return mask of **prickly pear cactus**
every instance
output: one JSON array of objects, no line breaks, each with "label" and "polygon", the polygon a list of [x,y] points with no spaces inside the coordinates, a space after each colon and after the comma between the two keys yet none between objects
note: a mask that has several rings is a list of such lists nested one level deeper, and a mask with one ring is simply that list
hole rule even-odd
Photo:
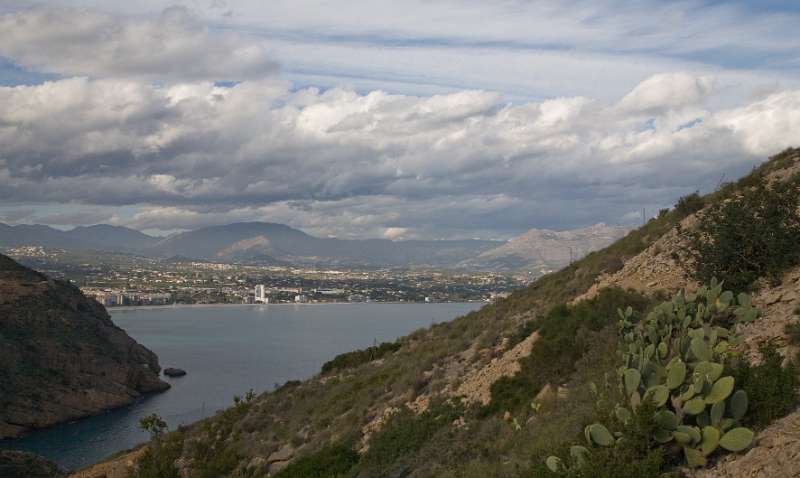
[{"label": "prickly pear cactus", "polygon": [[[752,306],[749,295],[741,294],[736,298],[732,292],[722,290],[722,284],[712,281],[711,286],[701,288],[694,294],[679,293],[671,300],[658,305],[645,319],[637,322],[631,309],[619,310],[619,327],[622,338],[622,364],[618,370],[620,386],[628,402],[616,406],[615,415],[622,424],[629,421],[642,402],[650,402],[655,408],[654,422],[658,425],[654,435],[655,441],[682,453],[690,467],[704,466],[708,457],[720,448],[735,452],[744,450],[752,444],[753,432],[740,426],[739,421],[746,415],[748,403],[746,392],[736,389],[734,377],[724,375],[724,364],[730,353],[730,346],[735,339],[732,329],[736,323],[753,321],[758,317],[758,310]],[[614,446],[624,438],[620,432],[613,433],[602,424],[592,424],[586,427],[586,438],[589,445],[603,447]],[[564,469],[566,465],[559,459],[557,468]]]}]

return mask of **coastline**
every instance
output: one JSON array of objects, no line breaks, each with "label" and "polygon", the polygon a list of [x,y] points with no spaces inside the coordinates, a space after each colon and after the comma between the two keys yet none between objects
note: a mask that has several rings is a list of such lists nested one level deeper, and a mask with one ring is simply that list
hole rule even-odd
[{"label": "coastline", "polygon": [[117,312],[140,310],[174,309],[181,308],[211,308],[222,307],[226,308],[233,307],[260,307],[283,306],[308,306],[331,305],[383,304],[393,305],[402,304],[420,304],[424,305],[443,304],[461,304],[490,303],[483,301],[474,301],[431,302],[378,301],[368,302],[355,302],[341,301],[294,303],[289,302],[262,304],[230,304],[226,303],[208,304],[181,304],[159,305],[125,306],[105,307],[111,316]]}]

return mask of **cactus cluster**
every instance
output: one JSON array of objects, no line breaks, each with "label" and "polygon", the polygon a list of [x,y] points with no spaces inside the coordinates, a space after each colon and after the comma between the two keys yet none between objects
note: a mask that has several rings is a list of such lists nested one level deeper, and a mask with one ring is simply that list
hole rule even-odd
[{"label": "cactus cluster", "polygon": [[[687,464],[692,467],[705,466],[707,457],[720,447],[736,453],[750,447],[754,433],[738,423],[747,412],[748,398],[744,390],[735,390],[734,377],[724,375],[724,364],[730,353],[729,348],[735,338],[730,327],[739,322],[749,322],[758,318],[758,310],[752,306],[749,295],[741,294],[736,298],[732,292],[722,290],[722,284],[712,281],[709,287],[703,287],[693,294],[678,293],[674,298],[655,307],[643,321],[635,322],[631,308],[619,312],[619,326],[622,337],[622,364],[617,371],[621,388],[628,403],[617,405],[613,413],[621,424],[629,424],[635,410],[646,400],[655,407],[653,419],[657,426],[653,440],[684,455]],[[612,432],[603,424],[595,423],[585,428],[586,439],[590,446],[611,447],[626,439],[621,432]],[[579,468],[589,449],[574,446],[571,450],[572,462]],[[566,465],[558,457],[549,457],[545,464],[554,472],[566,469]]]}]

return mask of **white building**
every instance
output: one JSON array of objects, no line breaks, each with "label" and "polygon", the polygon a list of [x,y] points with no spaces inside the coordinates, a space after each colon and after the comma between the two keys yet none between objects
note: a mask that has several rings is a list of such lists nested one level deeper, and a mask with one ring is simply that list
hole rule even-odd
[{"label": "white building", "polygon": [[255,286],[255,303],[268,303],[269,299],[265,285],[259,284]]}]

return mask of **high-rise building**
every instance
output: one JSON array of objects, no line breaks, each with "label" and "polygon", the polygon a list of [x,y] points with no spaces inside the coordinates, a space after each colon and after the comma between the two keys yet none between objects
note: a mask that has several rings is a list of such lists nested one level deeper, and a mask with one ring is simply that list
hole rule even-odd
[{"label": "high-rise building", "polygon": [[265,285],[260,284],[255,286],[255,303],[268,303],[269,301],[267,294]]}]

